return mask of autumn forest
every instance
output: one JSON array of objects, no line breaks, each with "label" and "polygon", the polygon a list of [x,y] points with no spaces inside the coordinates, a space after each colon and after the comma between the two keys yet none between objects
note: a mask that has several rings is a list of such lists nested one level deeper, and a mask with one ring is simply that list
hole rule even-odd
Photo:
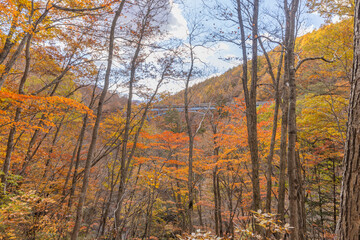
[{"label": "autumn forest", "polygon": [[180,240],[201,239],[266,239],[315,240],[320,239],[359,240],[360,233],[360,0],[80,0],[0,0],[0,239],[115,239],[176,239]]}]

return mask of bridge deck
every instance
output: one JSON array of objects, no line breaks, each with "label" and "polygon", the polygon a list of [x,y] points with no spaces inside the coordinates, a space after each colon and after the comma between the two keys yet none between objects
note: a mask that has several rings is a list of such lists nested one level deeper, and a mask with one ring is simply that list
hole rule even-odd
[{"label": "bridge deck", "polygon": [[[151,111],[158,111],[156,112],[162,111],[166,111],[174,109],[182,111],[186,108],[185,107],[184,105],[154,105]],[[189,105],[189,110],[193,111],[200,110],[205,110],[209,109],[212,110],[216,109],[216,105],[210,105],[206,103],[202,103],[204,104]],[[266,101],[260,101],[256,103],[256,105],[257,107],[270,102]]]}]

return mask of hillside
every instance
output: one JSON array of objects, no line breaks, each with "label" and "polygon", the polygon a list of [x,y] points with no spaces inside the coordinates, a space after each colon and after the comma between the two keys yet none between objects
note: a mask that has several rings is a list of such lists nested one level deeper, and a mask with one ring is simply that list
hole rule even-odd
[{"label": "hillside", "polygon": [[[333,63],[322,62],[321,60],[311,61],[304,63],[297,73],[299,95],[311,92],[321,93],[324,91],[347,91],[347,83],[350,77],[350,72],[352,61],[352,48],[353,36],[352,31],[353,21],[350,19],[338,23],[325,25],[320,28],[298,38],[296,42],[296,51],[298,55],[297,61],[310,57],[324,57],[330,60],[336,59]],[[239,65],[216,77],[212,77],[202,82],[193,85],[190,89],[192,102],[193,104],[213,102],[216,103],[226,102],[230,100],[234,97],[243,97],[241,84],[242,66]],[[265,57],[261,56],[258,61],[259,63],[259,80],[258,101],[266,101],[272,99],[272,93],[271,80],[266,68],[268,68]],[[181,104],[183,101],[183,91],[181,91],[162,101],[165,104]],[[277,65],[279,54],[277,47],[269,53],[273,66]]]}]

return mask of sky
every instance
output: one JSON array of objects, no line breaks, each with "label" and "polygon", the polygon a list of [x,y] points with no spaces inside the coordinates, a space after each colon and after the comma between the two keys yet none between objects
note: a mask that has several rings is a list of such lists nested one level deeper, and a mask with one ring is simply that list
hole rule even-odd
[{"label": "sky", "polygon": [[[213,44],[208,48],[199,48],[196,53],[199,58],[208,65],[211,70],[208,74],[200,78],[193,79],[192,84],[200,82],[210,77],[220,75],[230,69],[241,64],[240,60],[238,58],[241,54],[241,50],[235,44],[224,42],[219,42],[214,44]],[[211,30],[211,24],[222,25],[223,23],[211,17],[206,9],[204,10],[203,0],[175,0],[172,4],[172,8],[170,16],[168,29],[171,36],[177,36],[175,37],[186,39],[188,29],[187,26],[187,22],[185,16],[187,12],[200,12],[208,15],[212,19],[204,22],[211,22],[208,26]],[[324,19],[317,13],[308,13],[305,5],[302,16],[303,20],[303,24],[299,32],[300,36],[317,29],[324,23]],[[184,87],[184,82],[172,82],[162,87],[161,91],[168,91],[172,93],[182,90]],[[260,0],[260,4],[265,9],[271,9],[277,4],[279,0]],[[221,4],[232,0],[220,0]],[[259,20],[261,21],[262,16],[260,13]]]},{"label": "sky", "polygon": [[[212,32],[221,28],[225,31],[230,30],[229,24],[216,19],[214,11],[210,11],[204,6],[204,2],[208,5],[216,0],[168,0],[171,6],[171,10],[167,20],[168,24],[163,26],[163,30],[167,30],[168,34],[167,39],[175,38],[186,41],[188,34],[188,27],[189,23],[187,20],[189,15],[194,16],[194,15],[205,16],[203,20],[205,30],[201,38],[208,38]],[[196,56],[203,62],[201,67],[207,69],[201,77],[193,77],[190,85],[198,83],[212,77],[221,75],[228,70],[241,64],[241,58],[242,54],[240,48],[235,44],[223,41],[215,41],[208,44],[207,48],[200,47],[195,50]],[[300,36],[317,29],[324,23],[324,19],[316,13],[309,13],[304,6],[302,15],[303,23],[299,32]],[[262,9],[259,15],[259,22],[264,23],[269,23],[269,26],[260,26],[265,28],[270,26],[272,21],[264,21],[265,14],[261,13],[265,9],[272,13],[276,6],[284,0],[260,0],[260,5]],[[184,89],[185,85],[185,81],[170,81],[160,87],[160,92],[168,92],[172,94]],[[157,80],[146,79],[141,82],[150,89],[154,89],[157,84]],[[127,94],[127,88],[123,86],[114,86],[112,89],[122,94]],[[217,1],[230,7],[228,9],[234,9],[230,2],[234,0],[217,0]],[[135,96],[135,99],[142,100],[142,96]],[[156,61],[156,55],[153,54],[153,61]],[[239,34],[236,38],[240,38]],[[235,30],[238,29],[236,25]]]}]

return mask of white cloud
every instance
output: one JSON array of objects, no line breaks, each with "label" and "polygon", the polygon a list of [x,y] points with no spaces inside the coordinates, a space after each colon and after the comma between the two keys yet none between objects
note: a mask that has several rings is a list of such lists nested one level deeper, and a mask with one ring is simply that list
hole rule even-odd
[{"label": "white cloud", "polygon": [[304,26],[302,25],[299,30],[298,32],[298,36],[302,36],[315,30],[317,28],[313,25],[308,26]]},{"label": "white cloud", "polygon": [[187,33],[188,29],[187,26],[187,22],[182,13],[182,11],[179,6],[179,5],[170,1],[171,6],[171,10],[168,19],[168,28],[169,36],[181,39],[186,39],[187,37]]},{"label": "white cloud", "polygon": [[230,50],[230,48],[229,43],[221,42],[216,45],[217,50],[225,51],[226,50]]},{"label": "white cloud", "polygon": [[209,58],[210,58],[214,55],[215,49],[211,48],[203,47],[198,47],[194,49],[195,54],[200,60],[204,62],[208,62]]}]

